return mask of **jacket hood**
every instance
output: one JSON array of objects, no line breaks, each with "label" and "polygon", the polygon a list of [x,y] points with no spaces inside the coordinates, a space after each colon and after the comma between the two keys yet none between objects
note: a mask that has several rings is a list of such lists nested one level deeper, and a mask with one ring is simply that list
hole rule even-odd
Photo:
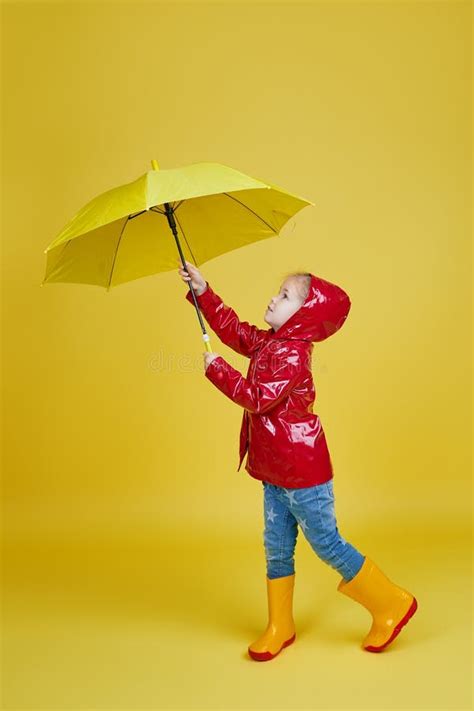
[{"label": "jacket hood", "polygon": [[348,316],[351,306],[351,302],[347,293],[337,285],[312,274],[309,292],[307,297],[299,309],[277,330],[270,328],[270,339],[291,339],[315,342],[323,341],[340,329]]}]

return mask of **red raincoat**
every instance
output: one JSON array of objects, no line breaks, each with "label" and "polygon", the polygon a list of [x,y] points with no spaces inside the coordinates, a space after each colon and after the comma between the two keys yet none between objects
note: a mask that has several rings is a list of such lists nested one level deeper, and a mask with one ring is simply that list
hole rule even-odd
[{"label": "red raincoat", "polygon": [[[207,322],[223,343],[250,359],[246,378],[221,356],[216,357],[205,370],[205,376],[231,400],[244,408],[240,433],[239,470],[247,449],[248,453],[245,469],[253,478],[288,488],[301,488],[323,483],[333,478],[333,470],[324,432],[318,415],[312,412],[315,392],[311,369],[311,357],[314,342],[325,340],[341,328],[348,315],[351,305],[349,297],[339,286],[312,275],[308,297],[298,310],[276,331],[271,327],[265,330],[240,320],[234,310],[225,304],[206,282],[208,288],[196,299]],[[194,306],[192,295],[189,289],[185,298]]]}]

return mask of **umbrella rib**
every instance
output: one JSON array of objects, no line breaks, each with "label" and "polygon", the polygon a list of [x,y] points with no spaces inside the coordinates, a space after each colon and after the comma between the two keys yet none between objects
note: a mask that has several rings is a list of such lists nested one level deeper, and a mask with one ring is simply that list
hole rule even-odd
[{"label": "umbrella rib", "polygon": [[[62,250],[60,255],[61,259],[67,247],[72,241],[72,239],[67,241]],[[52,270],[50,270],[49,274],[46,274],[44,279],[42,283],[46,282],[49,276],[54,269],[54,266]],[[59,260],[60,259],[58,259],[55,266],[56,266]],[[56,245],[59,246],[61,245]]]},{"label": "umbrella rib", "polygon": [[260,220],[276,234],[278,234],[277,233],[274,228],[249,207],[242,202],[236,198],[225,192],[221,193],[224,195],[235,201],[248,210],[256,217]]},{"label": "umbrella rib", "polygon": [[114,258],[107,288],[109,291],[115,263],[119,245],[122,238],[122,236],[129,220],[129,216],[127,216],[127,217],[124,224],[122,229],[120,235],[114,255]]},{"label": "umbrella rib", "polygon": [[[166,214],[166,212],[157,208],[157,206],[154,206],[149,209],[164,215]],[[183,199],[182,201],[177,204],[177,206],[170,203],[172,206],[172,211],[175,212],[178,208],[184,201]],[[160,203],[163,204],[165,203]]]}]

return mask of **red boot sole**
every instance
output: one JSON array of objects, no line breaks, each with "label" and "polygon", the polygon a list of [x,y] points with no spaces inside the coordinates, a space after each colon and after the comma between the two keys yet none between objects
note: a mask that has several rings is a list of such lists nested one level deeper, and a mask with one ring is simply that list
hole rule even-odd
[{"label": "red boot sole", "polygon": [[267,652],[258,653],[253,651],[249,647],[248,650],[249,656],[253,659],[259,661],[265,661],[270,660],[277,656],[282,650],[284,648],[288,646],[293,643],[296,637],[296,632],[291,638],[285,641],[280,649],[274,654]]},{"label": "red boot sole", "polygon": [[404,627],[416,611],[418,606],[416,598],[413,598],[413,601],[408,611],[405,615],[396,626],[393,631],[389,639],[382,645],[377,647],[378,646],[369,645],[363,648],[368,651],[375,652],[379,652],[386,648],[398,635],[403,627]]}]

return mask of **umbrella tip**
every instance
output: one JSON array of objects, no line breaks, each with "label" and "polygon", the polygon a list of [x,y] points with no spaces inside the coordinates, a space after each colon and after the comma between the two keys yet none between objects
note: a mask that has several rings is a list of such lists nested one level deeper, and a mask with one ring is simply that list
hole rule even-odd
[{"label": "umbrella tip", "polygon": [[151,163],[153,170],[159,170],[159,167],[157,162],[154,158],[153,160],[152,158]]}]

